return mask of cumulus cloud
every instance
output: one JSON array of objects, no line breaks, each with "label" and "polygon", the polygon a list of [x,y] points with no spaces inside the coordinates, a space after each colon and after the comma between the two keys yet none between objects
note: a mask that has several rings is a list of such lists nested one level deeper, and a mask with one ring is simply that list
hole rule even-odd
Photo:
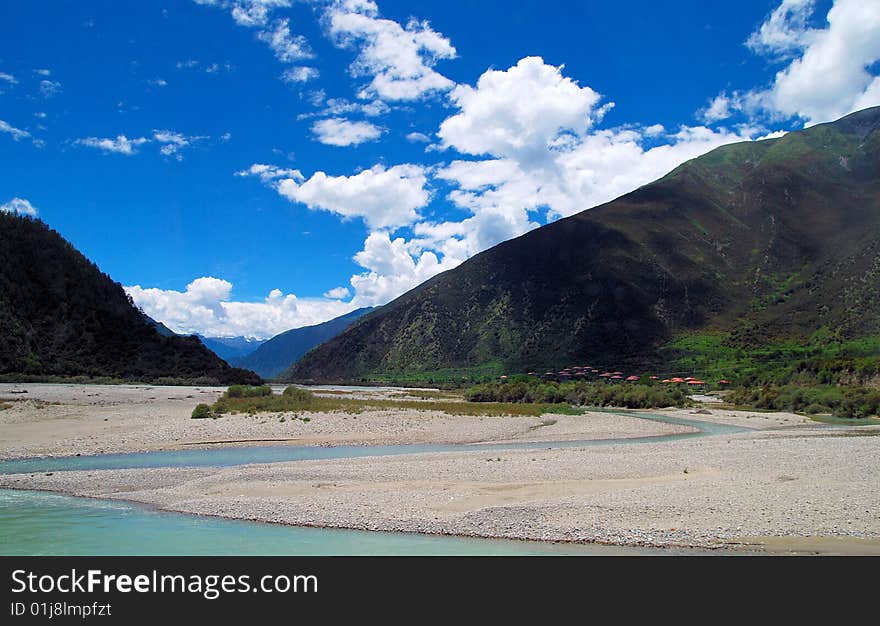
[{"label": "cumulus cloud", "polygon": [[9,84],[14,85],[18,83],[18,81],[13,75],[4,72],[0,72],[0,81],[3,81]]},{"label": "cumulus cloud", "polygon": [[454,86],[454,82],[432,69],[438,60],[455,58],[456,52],[449,39],[433,30],[427,21],[410,20],[405,27],[392,20],[381,18],[376,3],[371,0],[340,0],[329,5],[325,14],[328,33],[339,46],[358,49],[358,56],[350,68],[354,77],[369,77],[369,83],[361,90],[360,97],[376,97],[392,101],[415,100],[432,93],[447,91]]},{"label": "cumulus cloud", "polygon": [[350,297],[350,290],[346,287],[342,286],[338,286],[324,293],[323,296],[330,299],[344,299]]},{"label": "cumulus cloud", "polygon": [[544,156],[551,145],[565,138],[566,133],[580,135],[601,118],[610,105],[596,107],[601,96],[589,87],[580,87],[576,82],[562,74],[562,68],[546,64],[540,57],[526,57],[507,70],[489,70],[480,77],[476,86],[460,85],[451,92],[450,100],[460,110],[441,124],[438,134],[444,147],[452,147],[463,153],[475,155],[488,154],[515,157],[522,161]]},{"label": "cumulus cloud", "polygon": [[368,271],[352,276],[351,282],[356,294],[351,303],[359,307],[383,304],[414,287],[440,272],[453,267],[456,263],[450,260],[444,265],[433,251],[419,251],[411,248],[403,238],[399,237],[392,240],[387,231],[377,231],[369,234],[365,242],[363,250],[357,253],[353,259]]},{"label": "cumulus cloud", "polygon": [[137,305],[149,316],[163,323],[176,332],[186,334],[198,333],[207,336],[223,337],[242,336],[265,339],[290,329],[320,323],[351,311],[355,306],[337,299],[299,298],[293,294],[284,294],[281,290],[273,289],[264,300],[256,302],[236,301],[232,299],[233,284],[228,281],[212,277],[202,277],[194,280],[182,291],[144,288],[139,285],[124,287]]},{"label": "cumulus cloud", "polygon": [[419,218],[418,211],[430,201],[425,167],[411,164],[396,165],[389,168],[379,164],[352,176],[331,176],[322,171],[317,172],[307,179],[297,170],[287,170],[262,164],[256,164],[239,175],[255,175],[272,186],[283,196],[292,201],[301,203],[314,210],[325,210],[346,218],[361,217],[371,229],[395,228],[411,224]]},{"label": "cumulus cloud", "polygon": [[768,116],[772,119],[799,118],[809,125],[833,120],[856,110],[880,104],[880,79],[877,69],[880,58],[880,3],[861,0],[835,0],[827,15],[824,28],[811,28],[807,24],[816,7],[812,0],[783,0],[747,42],[747,46],[757,53],[787,64],[776,74],[770,86],[734,92],[729,98],[728,107],[752,117]]},{"label": "cumulus cloud", "polygon": [[544,222],[599,205],[662,176],[681,163],[728,142],[751,139],[759,129],[715,130],[702,126],[684,126],[669,132],[660,124],[609,129],[595,128],[606,108],[596,92],[562,76],[562,68],[548,65],[536,58],[526,58],[507,71],[490,70],[481,77],[475,87],[459,87],[449,96],[457,109],[441,124],[439,133],[445,149],[483,158],[457,159],[433,171],[433,177],[454,187],[447,195],[448,201],[469,213],[464,219],[444,221],[420,220],[411,226],[411,237],[392,237],[384,231],[371,232],[354,260],[367,270],[350,278],[356,293],[352,301],[359,305],[382,304],[440,272],[451,269],[481,251],[540,226]]},{"label": "cumulus cloud", "polygon": [[0,204],[0,212],[13,213],[31,216],[37,216],[38,210],[26,199],[15,197],[5,203]]},{"label": "cumulus cloud", "polygon": [[316,139],[323,144],[343,147],[360,144],[378,139],[384,133],[383,129],[369,122],[363,121],[352,121],[341,118],[329,118],[316,121],[311,128]]},{"label": "cumulus cloud", "polygon": [[[362,249],[352,258],[365,270],[351,277],[352,303],[358,306],[383,304],[442,271],[448,270],[487,248],[539,227],[542,223],[602,204],[664,175],[683,162],[728,142],[751,139],[766,131],[762,128],[714,129],[703,126],[684,126],[670,130],[659,124],[604,129],[597,127],[608,107],[599,94],[563,75],[563,68],[546,64],[537,57],[528,57],[507,70],[488,70],[473,87],[459,86],[449,95],[453,109],[438,131],[442,148],[462,156],[432,169],[410,164],[387,168],[380,165],[351,176],[329,176],[321,171],[306,179],[302,172],[259,163],[238,174],[256,176],[291,200],[346,217],[362,216],[369,230]],[[466,214],[464,218],[441,220],[427,219],[420,213],[429,201],[428,181],[449,187],[446,200]]]}]

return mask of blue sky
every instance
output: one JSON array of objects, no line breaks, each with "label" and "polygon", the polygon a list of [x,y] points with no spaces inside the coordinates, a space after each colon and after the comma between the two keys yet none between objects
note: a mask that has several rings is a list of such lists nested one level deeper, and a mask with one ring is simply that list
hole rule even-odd
[{"label": "blue sky", "polygon": [[84,1],[2,3],[0,20],[0,209],[37,214],[124,286],[145,311],[180,332],[263,337],[333,317],[359,306],[381,304],[491,245],[628,192],[720,144],[767,137],[880,103],[880,1],[765,0],[733,3],[573,2],[409,1],[181,0],[162,2]]}]

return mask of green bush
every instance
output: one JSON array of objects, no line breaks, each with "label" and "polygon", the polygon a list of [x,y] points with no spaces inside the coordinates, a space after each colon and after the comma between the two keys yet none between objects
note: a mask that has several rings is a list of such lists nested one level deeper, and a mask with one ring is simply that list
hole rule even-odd
[{"label": "green bush", "polygon": [[526,381],[486,383],[472,387],[464,392],[466,400],[473,402],[540,403],[553,404],[566,404],[584,406],[643,408],[653,408],[671,406],[685,407],[688,403],[687,392],[679,386],[670,386],[631,384],[621,384],[609,385],[604,383],[572,382],[567,383],[545,382],[532,379]]},{"label": "green bush", "polygon": [[833,385],[815,385],[811,386],[789,385],[778,386],[766,385],[756,388],[743,388],[735,390],[728,398],[731,403],[762,409],[810,414],[823,413],[831,413],[836,417],[859,419],[880,414],[880,390],[862,387],[845,387]]},{"label": "green bush", "polygon": [[213,418],[215,415],[210,406],[206,404],[202,403],[196,406],[193,411],[191,417],[193,419],[198,419]]},{"label": "green bush", "polygon": [[314,395],[310,391],[294,386],[289,386],[284,390],[283,395],[292,401],[301,402],[307,402],[313,399]]},{"label": "green bush", "polygon": [[234,385],[229,387],[225,395],[229,398],[261,397],[266,396],[271,396],[272,392],[271,387],[267,385],[258,386],[240,385]]}]

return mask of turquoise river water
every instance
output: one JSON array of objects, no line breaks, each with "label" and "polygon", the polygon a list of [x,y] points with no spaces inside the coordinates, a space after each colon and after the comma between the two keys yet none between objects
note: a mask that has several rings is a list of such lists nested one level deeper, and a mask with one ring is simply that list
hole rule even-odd
[{"label": "turquoise river water", "polygon": [[[604,546],[478,539],[399,533],[370,532],[285,526],[164,512],[126,502],[71,497],[45,492],[0,489],[0,555],[265,555],[589,555],[670,554],[674,552]],[[214,467],[299,460],[407,454],[413,453],[575,447],[619,444],[634,445],[711,435],[729,434],[745,430],[736,427],[640,413],[638,417],[699,428],[696,433],[627,439],[532,443],[310,447],[282,446],[201,449],[72,457],[38,458],[0,462],[0,473],[16,473],[156,467]]]}]

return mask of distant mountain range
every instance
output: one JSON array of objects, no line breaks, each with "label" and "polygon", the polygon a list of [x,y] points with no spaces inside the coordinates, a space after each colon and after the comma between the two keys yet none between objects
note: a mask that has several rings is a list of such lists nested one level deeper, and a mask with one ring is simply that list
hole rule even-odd
[{"label": "distant mountain range", "polygon": [[254,371],[264,378],[271,379],[279,376],[308,351],[339,334],[363,316],[373,310],[372,307],[362,308],[320,324],[290,330],[275,336],[244,356],[233,357],[228,361],[236,366]]},{"label": "distant mountain range", "polygon": [[682,165],[663,178],[611,202],[558,221],[501,244],[424,283],[305,355],[283,378],[301,380],[351,380],[482,367],[495,371],[527,371],[573,364],[667,366],[669,344],[699,334],[731,349],[750,349],[782,341],[806,342],[817,333],[844,339],[880,334],[880,107],[773,139],[727,145]]},{"label": "distant mountain range", "polygon": [[143,381],[195,382],[205,384],[259,383],[261,379],[252,372],[231,367],[193,337],[167,336],[167,328],[147,318],[134,305],[121,286],[101,271],[56,232],[39,220],[0,211],[0,374],[40,377],[91,376]]},{"label": "distant mountain range", "polygon": [[216,354],[231,364],[235,359],[243,357],[252,353],[267,341],[244,337],[207,337],[200,335],[196,335],[206,346]]}]

